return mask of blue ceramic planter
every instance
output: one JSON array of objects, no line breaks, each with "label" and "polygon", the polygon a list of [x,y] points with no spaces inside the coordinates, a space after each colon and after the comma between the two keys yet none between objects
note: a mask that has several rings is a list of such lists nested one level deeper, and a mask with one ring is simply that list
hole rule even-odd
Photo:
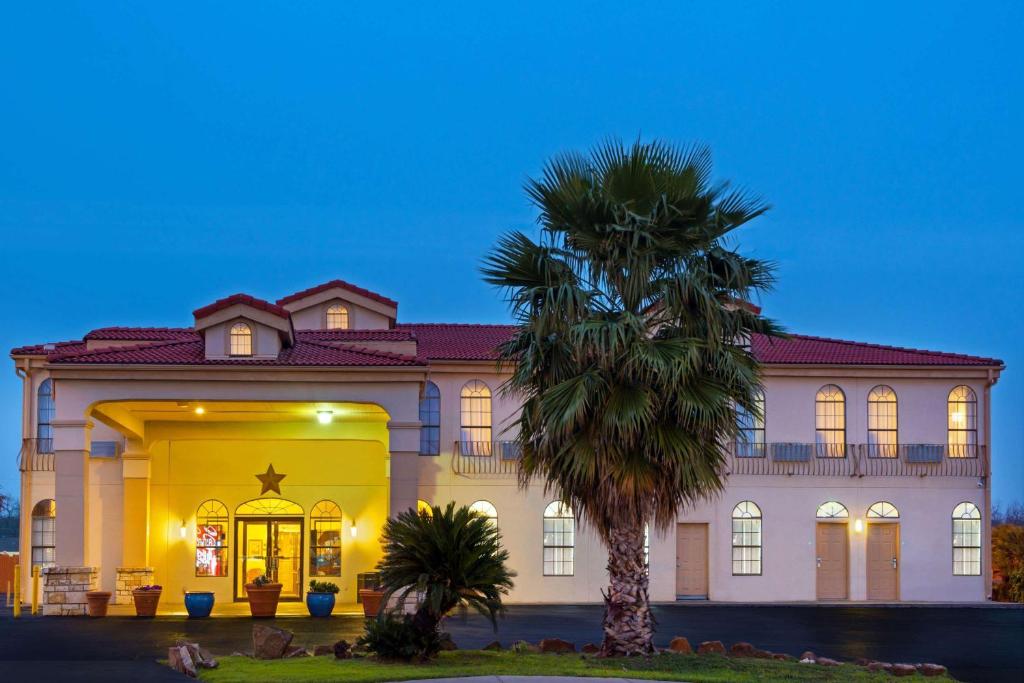
[{"label": "blue ceramic planter", "polygon": [[306,595],[306,602],[308,610],[311,616],[316,617],[329,617],[331,614],[335,605],[335,594],[331,593],[320,593],[308,592]]},{"label": "blue ceramic planter", "polygon": [[186,592],[184,600],[186,609],[190,618],[205,618],[209,616],[214,605],[215,597],[213,592],[206,592],[196,591],[194,592]]}]

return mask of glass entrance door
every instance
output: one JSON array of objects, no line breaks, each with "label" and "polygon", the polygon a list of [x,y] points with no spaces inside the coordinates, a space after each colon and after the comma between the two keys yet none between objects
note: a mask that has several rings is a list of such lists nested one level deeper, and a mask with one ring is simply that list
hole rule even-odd
[{"label": "glass entrance door", "polygon": [[303,519],[250,518],[237,520],[236,537],[239,541],[236,545],[238,556],[236,564],[235,600],[246,600],[244,585],[265,574],[269,575],[272,580],[282,584],[281,600],[299,600],[301,595],[303,558],[302,558]]}]

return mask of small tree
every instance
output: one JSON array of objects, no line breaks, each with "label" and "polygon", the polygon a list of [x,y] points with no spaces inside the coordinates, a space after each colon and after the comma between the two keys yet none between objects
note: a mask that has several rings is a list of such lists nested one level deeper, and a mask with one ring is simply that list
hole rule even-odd
[{"label": "small tree", "polygon": [[490,520],[469,510],[467,506],[457,508],[450,502],[444,509],[434,506],[429,512],[410,509],[386,521],[383,531],[384,555],[378,566],[385,604],[395,595],[403,604],[410,595],[420,596],[411,622],[420,633],[436,632],[443,618],[459,606],[468,606],[485,615],[496,629],[496,616],[503,610],[502,599],[513,585],[514,572],[507,568],[508,552],[502,547],[500,533]]}]

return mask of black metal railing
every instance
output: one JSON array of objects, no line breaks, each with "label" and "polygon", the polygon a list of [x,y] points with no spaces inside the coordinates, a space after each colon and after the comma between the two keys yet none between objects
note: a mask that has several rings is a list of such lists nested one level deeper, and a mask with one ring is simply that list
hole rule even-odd
[{"label": "black metal railing", "polygon": [[789,475],[862,477],[867,476],[910,476],[983,477],[987,472],[987,452],[985,446],[971,445],[924,444],[839,444],[778,442],[774,443],[749,443],[739,442],[732,447],[729,460],[728,473],[738,475]]},{"label": "black metal railing", "polygon": [[456,474],[468,476],[492,475],[515,475],[518,471],[518,463],[521,455],[519,445],[513,441],[456,441],[454,445],[452,462],[453,470]]},{"label": "black metal railing", "polygon": [[54,471],[54,461],[53,442],[52,438],[39,439],[35,438],[23,439],[18,458],[19,471]]}]

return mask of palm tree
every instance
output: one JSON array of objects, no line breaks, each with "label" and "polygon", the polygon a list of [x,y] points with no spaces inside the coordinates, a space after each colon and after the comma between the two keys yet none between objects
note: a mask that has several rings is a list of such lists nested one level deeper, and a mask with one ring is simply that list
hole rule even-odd
[{"label": "palm tree", "polygon": [[384,556],[378,565],[384,605],[395,594],[403,604],[409,595],[415,593],[421,595],[413,620],[414,627],[424,632],[435,631],[444,617],[457,607],[468,606],[487,616],[496,628],[496,615],[503,609],[502,598],[513,585],[512,578],[516,575],[506,567],[508,552],[502,547],[500,533],[491,521],[464,506],[457,508],[450,502],[444,509],[436,506],[422,513],[409,509],[386,521],[383,530]]},{"label": "palm tree", "polygon": [[742,256],[730,246],[730,232],[766,211],[767,205],[743,192],[710,181],[711,155],[705,146],[681,148],[658,142],[630,146],[611,140],[586,155],[570,152],[547,163],[541,178],[528,180],[525,190],[540,212],[541,235],[538,242],[519,231],[504,235],[481,268],[486,281],[505,290],[519,330],[500,349],[501,364],[512,373],[501,391],[522,401],[522,412],[513,425],[522,453],[519,474],[521,487],[538,478],[599,533],[608,550],[609,587],[605,597],[603,654],[613,656],[651,653],[653,632],[643,548],[646,523],[664,530],[674,525],[679,509],[715,495],[722,489],[727,443],[735,436],[737,407],[755,415],[760,373],[746,343],[752,333],[779,334],[778,328],[746,301],[772,285],[772,264]]}]

